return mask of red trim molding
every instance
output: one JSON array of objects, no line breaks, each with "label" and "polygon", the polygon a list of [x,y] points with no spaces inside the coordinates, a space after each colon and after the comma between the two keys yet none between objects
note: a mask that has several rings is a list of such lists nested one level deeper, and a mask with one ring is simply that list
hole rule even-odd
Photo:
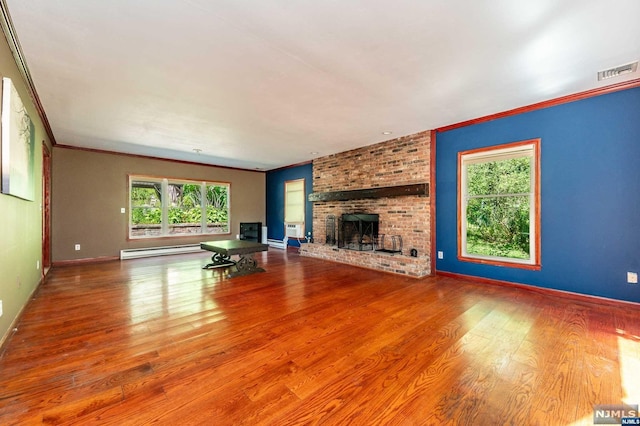
[{"label": "red trim molding", "polygon": [[27,89],[32,99],[35,108],[41,120],[46,133],[52,145],[56,145],[56,141],[44,108],[38,94],[23,52],[7,6],[5,1],[0,1],[0,25],[4,34],[8,45],[12,53],[17,67],[25,83]]},{"label": "red trim molding", "polygon": [[89,258],[77,259],[57,261],[54,261],[52,267],[60,267],[78,265],[92,263],[116,261],[121,259],[117,256],[104,256],[106,257]]},{"label": "red trim molding", "polygon": [[175,163],[200,166],[211,167],[234,170],[249,171],[259,173],[267,173],[263,170],[248,169],[236,167],[224,166],[190,161],[182,160],[170,159],[152,156],[136,154],[124,153],[113,151],[90,148],[79,147],[67,145],[56,144],[53,148],[59,148],[83,151],[96,153],[130,157],[164,161]]},{"label": "red trim molding", "polygon": [[[462,261],[508,267],[532,270],[541,270],[541,264],[540,258],[541,254],[541,225],[540,202],[541,197],[540,162],[540,138],[527,140],[463,151],[458,153],[458,161],[457,180],[458,184],[457,195],[457,244],[458,250],[457,254],[458,260]],[[466,256],[463,254],[462,233],[462,213],[463,209],[462,202],[463,185],[462,178],[462,157],[465,155],[487,152],[495,150],[514,148],[528,145],[533,145],[534,155],[535,179],[534,190],[535,194],[534,199],[534,211],[535,233],[534,239],[536,257],[535,263],[531,264],[518,263],[505,260],[492,260]]]},{"label": "red trim molding", "polygon": [[441,127],[436,129],[437,132],[444,132],[468,126],[486,122],[502,118],[536,110],[550,107],[579,100],[615,92],[633,88],[640,87],[640,78],[611,85],[589,90],[582,92],[557,98],[510,110],[465,121]]},{"label": "red trim molding", "polygon": [[430,274],[431,276],[435,275],[436,269],[436,260],[437,256],[436,243],[436,228],[435,224],[436,210],[436,142],[437,132],[434,130],[430,130],[430,157],[429,196],[430,206],[429,204],[430,212],[430,233],[431,257]]},{"label": "red trim molding", "polygon": [[16,316],[11,322],[4,335],[0,336],[0,358],[4,355],[5,345],[10,339],[10,338],[15,331],[17,326],[20,322],[27,307],[31,302],[36,294],[39,292],[43,285],[46,280],[46,274],[45,276],[41,276],[39,282],[32,291],[24,304],[20,309]]},{"label": "red trim molding", "polygon": [[496,285],[536,292],[544,295],[564,298],[580,302],[596,303],[600,305],[604,304],[609,306],[620,307],[640,307],[640,303],[622,300],[565,291],[512,282],[467,275],[444,271],[437,271],[437,276],[446,277],[462,280],[467,280],[482,284]]},{"label": "red trim molding", "polygon": [[283,170],[293,168],[310,164],[314,161],[310,160],[308,161],[306,161],[293,164],[268,170],[270,171],[270,172]]}]

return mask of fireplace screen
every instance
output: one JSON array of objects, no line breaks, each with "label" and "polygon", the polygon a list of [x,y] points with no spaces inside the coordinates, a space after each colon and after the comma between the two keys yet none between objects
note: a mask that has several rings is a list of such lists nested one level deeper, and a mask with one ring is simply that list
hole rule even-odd
[{"label": "fireplace screen", "polygon": [[338,247],[348,249],[361,251],[374,250],[378,236],[379,214],[366,214],[360,213],[358,214],[343,214],[340,223],[338,239]]},{"label": "fireplace screen", "polygon": [[326,218],[326,223],[325,232],[326,238],[325,242],[329,245],[336,245],[337,241],[336,234],[336,221],[334,215],[328,215]]}]

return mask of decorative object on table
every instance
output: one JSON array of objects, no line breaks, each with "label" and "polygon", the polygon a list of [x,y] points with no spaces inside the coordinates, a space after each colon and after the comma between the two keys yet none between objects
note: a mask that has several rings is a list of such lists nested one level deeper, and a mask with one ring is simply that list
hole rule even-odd
[{"label": "decorative object on table", "polygon": [[34,126],[10,78],[2,78],[2,87],[1,129],[2,159],[2,182],[1,189],[2,193],[33,201],[34,197],[34,163],[35,131]]}]

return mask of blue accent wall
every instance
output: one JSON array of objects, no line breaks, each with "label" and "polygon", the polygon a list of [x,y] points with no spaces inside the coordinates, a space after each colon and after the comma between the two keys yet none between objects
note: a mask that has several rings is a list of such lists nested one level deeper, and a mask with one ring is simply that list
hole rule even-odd
[{"label": "blue accent wall", "polygon": [[[284,185],[285,181],[301,179],[305,178],[305,199],[308,200],[308,196],[313,190],[313,184],[312,163],[304,165],[270,171],[266,175],[266,212],[268,232],[268,238],[280,240],[284,239]],[[313,203],[307,201],[305,213],[305,222],[306,232],[312,231],[313,213]],[[295,240],[289,240],[289,246],[299,246],[299,243]]]},{"label": "blue accent wall", "polygon": [[[627,284],[627,271],[640,273],[640,88],[634,88],[439,133],[436,140],[436,250],[444,252],[444,258],[437,260],[436,266],[438,270],[640,303],[640,285]],[[457,261],[457,155],[460,151],[541,137],[541,270],[535,271]]]}]

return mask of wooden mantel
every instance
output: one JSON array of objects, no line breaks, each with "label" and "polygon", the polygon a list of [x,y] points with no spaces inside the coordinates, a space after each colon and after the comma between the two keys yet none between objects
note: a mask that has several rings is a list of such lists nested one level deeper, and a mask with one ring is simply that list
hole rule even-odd
[{"label": "wooden mantel", "polygon": [[361,199],[374,199],[388,197],[410,196],[419,195],[429,196],[429,183],[419,183],[397,186],[369,188],[365,189],[328,192],[316,192],[309,194],[308,199],[313,202],[338,201],[345,201]]}]

